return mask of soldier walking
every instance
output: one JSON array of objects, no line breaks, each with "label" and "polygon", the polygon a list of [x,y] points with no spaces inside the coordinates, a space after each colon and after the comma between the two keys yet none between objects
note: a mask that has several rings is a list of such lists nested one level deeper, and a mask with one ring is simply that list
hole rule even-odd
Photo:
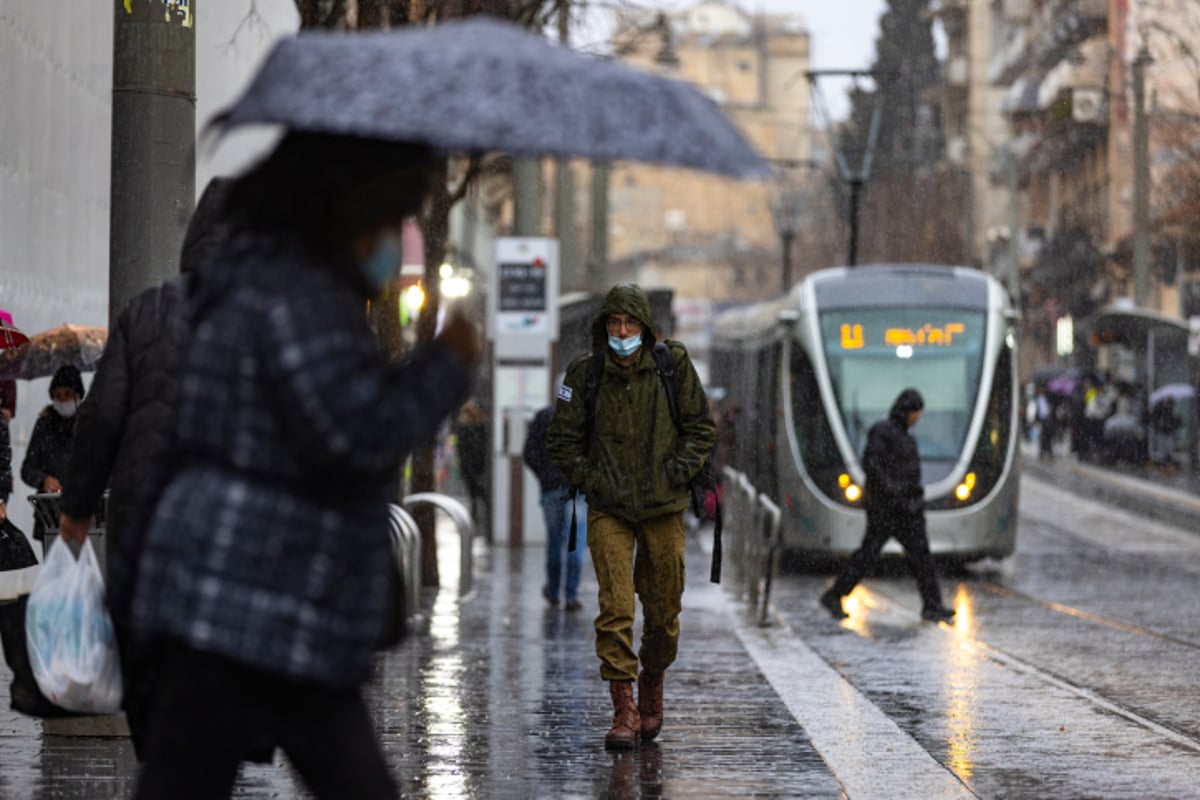
[{"label": "soldier walking", "polygon": [[[674,375],[661,375],[654,354],[654,323],[647,294],[635,284],[618,284],[610,290],[592,325],[592,352],[572,361],[559,391],[547,441],[549,455],[575,488],[585,494],[588,502],[588,544],[599,586],[599,614],[594,622],[601,677],[609,682],[615,720],[604,741],[608,749],[628,749],[657,736],[662,726],[664,671],[676,660],[684,576],[684,512],[689,500],[688,484],[699,472],[715,441],[715,429],[703,388],[683,345],[667,339]],[[640,647],[635,653],[633,637],[636,598],[641,600],[644,618]],[[673,420],[664,382],[677,380],[678,424]],[[636,706],[633,694],[633,681],[639,683]]]}]

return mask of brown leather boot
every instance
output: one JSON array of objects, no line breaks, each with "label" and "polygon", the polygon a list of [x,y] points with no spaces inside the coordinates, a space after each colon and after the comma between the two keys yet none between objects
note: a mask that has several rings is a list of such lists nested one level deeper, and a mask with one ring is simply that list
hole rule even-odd
[{"label": "brown leather boot", "polygon": [[640,735],[643,740],[653,740],[660,732],[663,720],[663,693],[664,673],[644,670],[640,674],[638,680],[638,710],[640,717]]},{"label": "brown leather boot", "polygon": [[638,711],[634,701],[632,681],[610,681],[610,692],[615,711],[613,726],[605,736],[605,748],[622,750],[635,748],[640,730],[640,723]]}]

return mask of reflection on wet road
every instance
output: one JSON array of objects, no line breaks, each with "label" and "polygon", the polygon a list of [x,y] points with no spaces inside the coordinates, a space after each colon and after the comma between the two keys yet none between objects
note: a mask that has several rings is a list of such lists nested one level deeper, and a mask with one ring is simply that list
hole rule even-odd
[{"label": "reflection on wet road", "polygon": [[815,603],[826,577],[789,574],[776,583],[775,610],[801,641],[980,797],[1200,797],[1200,672],[1194,668],[1200,641],[1200,597],[1194,590],[1200,570],[1200,537],[1110,509],[1103,509],[1027,480],[1022,484],[1022,515],[1017,554],[1006,563],[976,565],[962,574],[943,578],[944,590],[958,612],[953,624],[936,626],[919,623],[917,594],[908,575],[871,578],[845,603],[851,618],[836,626]]},{"label": "reflection on wet road", "polygon": [[[816,602],[828,575],[784,574],[774,583],[772,625],[761,627],[738,595],[732,567],[721,587],[708,583],[707,541],[690,540],[680,659],[668,673],[666,726],[659,740],[632,753],[607,754],[601,743],[612,713],[593,649],[594,577],[585,569],[582,613],[547,608],[541,598],[542,550],[478,549],[473,593],[457,595],[457,537],[440,537],[443,590],[426,596],[422,632],[379,660],[377,674],[366,690],[387,757],[405,797],[424,798],[939,798],[1200,798],[1200,670],[1194,669],[1200,638],[1200,537],[1082,501],[1025,480],[1017,555],[1002,563],[983,563],[942,579],[947,601],[958,611],[953,624],[923,624],[913,581],[906,575],[871,576],[845,601],[849,619],[836,625]],[[128,797],[137,770],[127,740],[44,736],[39,723],[0,710],[0,799]],[[284,760],[244,769],[236,798],[287,798],[307,796]],[[0,706],[7,706],[7,672],[0,668]]]}]

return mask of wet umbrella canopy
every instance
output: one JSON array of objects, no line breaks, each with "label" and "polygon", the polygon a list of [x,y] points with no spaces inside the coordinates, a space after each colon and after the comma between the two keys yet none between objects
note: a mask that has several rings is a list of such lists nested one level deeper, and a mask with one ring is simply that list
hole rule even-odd
[{"label": "wet umbrella canopy", "polygon": [[296,130],[418,142],[449,151],[503,151],[515,154],[572,156],[606,160],[629,160],[689,167],[736,177],[763,177],[770,168],[708,98],[689,85],[573,52],[505,21],[477,18],[466,21],[372,33],[306,32],[278,43],[242,99],[215,120],[217,126],[275,122]]},{"label": "wet umbrella canopy", "polygon": [[0,380],[18,379],[29,380],[53,375],[59,367],[70,364],[83,371],[93,371],[107,341],[107,328],[65,324],[35,335],[16,347],[0,349]]}]

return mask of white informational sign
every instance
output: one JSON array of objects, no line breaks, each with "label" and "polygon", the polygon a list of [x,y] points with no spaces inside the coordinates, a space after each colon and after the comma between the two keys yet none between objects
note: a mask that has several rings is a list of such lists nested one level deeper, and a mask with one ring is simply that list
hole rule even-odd
[{"label": "white informational sign", "polygon": [[550,344],[558,338],[559,250],[558,240],[540,237],[507,237],[496,240],[495,263],[489,277],[488,334],[492,341],[493,430],[492,533],[496,544],[538,544],[546,540],[540,507],[540,489],[532,473],[520,466],[528,422],[536,411],[550,403]]},{"label": "white informational sign", "polygon": [[492,286],[489,295],[489,307],[490,333],[493,339],[508,337],[533,337],[549,341],[557,339],[558,326],[557,307],[559,276],[559,245],[557,240],[543,237],[503,237],[496,240],[496,263],[491,275]]}]

